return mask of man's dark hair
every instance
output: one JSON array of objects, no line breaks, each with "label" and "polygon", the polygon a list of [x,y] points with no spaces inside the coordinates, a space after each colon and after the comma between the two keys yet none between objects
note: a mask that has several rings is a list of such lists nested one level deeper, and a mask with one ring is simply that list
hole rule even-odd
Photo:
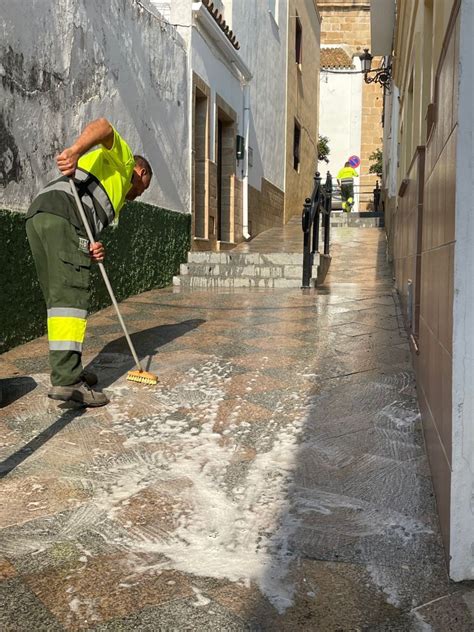
[{"label": "man's dark hair", "polygon": [[153,174],[152,168],[148,160],[142,156],[140,155],[134,155],[135,163],[135,164],[141,168],[145,169],[146,174],[151,178]]},{"label": "man's dark hair", "polygon": [[346,162],[344,166],[346,167],[350,167],[351,166],[350,162]]}]

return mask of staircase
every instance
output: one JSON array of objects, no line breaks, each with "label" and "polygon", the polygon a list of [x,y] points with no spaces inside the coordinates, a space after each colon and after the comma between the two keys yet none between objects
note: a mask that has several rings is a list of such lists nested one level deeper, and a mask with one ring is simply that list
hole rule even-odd
[{"label": "staircase", "polygon": [[371,211],[369,212],[351,212],[350,214],[339,211],[332,211],[331,216],[331,227],[338,228],[344,227],[359,228],[368,228],[383,227],[384,225],[383,221],[384,217],[383,213]]},{"label": "staircase", "polygon": [[[215,288],[300,288],[302,281],[302,252],[272,252],[264,253],[233,250],[225,252],[188,252],[188,262],[180,265],[180,276],[173,277],[173,285],[191,289],[198,288],[210,289]],[[319,262],[319,254],[315,254],[314,271],[316,272]]]}]

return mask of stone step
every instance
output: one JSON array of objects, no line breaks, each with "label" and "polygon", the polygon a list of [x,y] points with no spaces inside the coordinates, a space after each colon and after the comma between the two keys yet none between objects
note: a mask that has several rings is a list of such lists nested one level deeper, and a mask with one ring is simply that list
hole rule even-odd
[{"label": "stone step", "polygon": [[[180,265],[180,276],[173,277],[173,285],[185,288],[272,288],[300,288],[302,280],[302,253],[250,253],[229,251],[225,252],[207,252],[191,251],[188,255],[188,262]],[[318,252],[313,259],[315,272],[320,262],[320,256]]]},{"label": "stone step", "polygon": [[349,214],[336,212],[331,214],[331,227],[336,228],[342,227],[361,228],[365,228],[384,227],[384,220],[383,215],[379,214],[375,216],[370,216],[375,214],[363,212],[359,213],[357,212],[353,212]]},{"label": "stone step", "polygon": [[206,251],[204,252],[192,251],[188,253],[188,263],[233,264],[242,266],[251,265],[279,266],[286,265],[302,265],[303,253],[268,253],[264,254],[260,253],[248,253],[228,251],[226,252],[212,252]]},{"label": "stone step", "polygon": [[274,278],[301,279],[302,275],[302,264],[298,265],[283,265],[275,266],[254,264],[240,265],[233,263],[216,263],[202,262],[200,263],[189,263],[180,265],[180,275],[197,276],[207,276],[214,277],[219,276],[223,278],[254,278],[258,279],[265,278]]},{"label": "stone step", "polygon": [[301,288],[301,279],[272,278],[240,277],[202,276],[181,275],[173,277],[173,285],[189,289],[242,288],[269,289]]}]

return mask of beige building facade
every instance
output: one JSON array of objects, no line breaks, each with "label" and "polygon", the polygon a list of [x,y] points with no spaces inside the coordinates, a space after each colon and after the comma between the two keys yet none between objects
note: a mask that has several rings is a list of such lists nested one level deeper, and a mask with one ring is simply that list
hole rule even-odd
[{"label": "beige building facade", "polygon": [[284,212],[283,223],[287,222],[292,216],[301,214],[305,199],[311,196],[314,176],[317,169],[320,51],[320,18],[316,0],[289,0],[288,5],[288,39],[286,125],[286,166]]},{"label": "beige building facade", "polygon": [[472,212],[473,163],[472,72],[470,57],[474,4],[471,0],[400,0],[397,4],[397,18],[394,36],[392,93],[387,103],[384,150],[384,190],[389,250],[393,263],[395,280],[410,333],[423,425],[451,578],[458,580],[474,578],[474,381],[474,296],[472,280],[474,270]]},{"label": "beige building facade", "polygon": [[[318,0],[318,6],[322,20],[321,27],[321,47],[341,47],[351,57],[359,56],[366,48],[370,49],[371,37],[371,25],[370,4],[369,0]],[[361,190],[365,194],[360,198],[365,199],[375,186],[377,176],[369,173],[371,161],[369,156],[382,146],[383,88],[378,84],[370,84],[362,83],[362,105],[357,104],[361,109],[361,125],[360,152],[361,164],[359,169]],[[373,57],[372,68],[378,67],[381,62],[381,57]],[[329,144],[331,148],[331,137],[325,130],[321,129],[321,133],[329,137]],[[360,204],[361,211],[368,207],[368,202],[364,202]]]}]

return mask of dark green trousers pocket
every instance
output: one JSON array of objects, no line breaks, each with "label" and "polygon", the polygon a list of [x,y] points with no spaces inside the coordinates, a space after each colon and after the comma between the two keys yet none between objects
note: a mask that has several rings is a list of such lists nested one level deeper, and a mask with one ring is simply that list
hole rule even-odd
[{"label": "dark green trousers pocket", "polygon": [[64,277],[64,285],[68,287],[82,289],[89,289],[90,281],[90,267],[91,263],[88,256],[79,252],[75,253],[60,251],[58,255],[62,265],[62,273]]}]

